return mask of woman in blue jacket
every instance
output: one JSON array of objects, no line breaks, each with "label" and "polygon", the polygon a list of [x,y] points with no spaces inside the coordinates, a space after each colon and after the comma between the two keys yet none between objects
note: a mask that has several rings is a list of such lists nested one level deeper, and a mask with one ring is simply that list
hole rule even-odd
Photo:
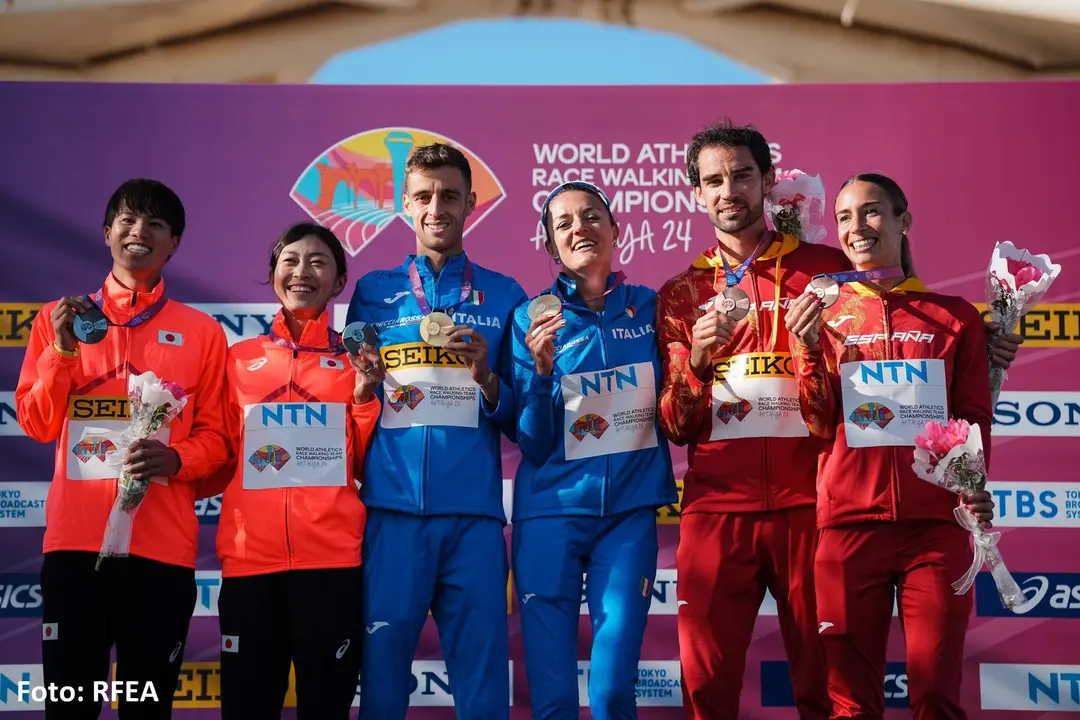
[{"label": "woman in blue jacket", "polygon": [[635,680],[657,562],[656,508],[677,500],[668,445],[660,431],[655,411],[661,371],[655,336],[655,291],[625,282],[623,272],[611,272],[619,229],[603,191],[588,182],[562,184],[550,193],[541,210],[548,251],[561,271],[551,289],[515,311],[513,334],[515,403],[518,414],[518,442],[523,458],[515,478],[512,559],[519,604],[533,717],[547,720],[579,717],[577,656],[579,619],[583,582],[594,634],[587,692],[594,719],[636,718]]}]

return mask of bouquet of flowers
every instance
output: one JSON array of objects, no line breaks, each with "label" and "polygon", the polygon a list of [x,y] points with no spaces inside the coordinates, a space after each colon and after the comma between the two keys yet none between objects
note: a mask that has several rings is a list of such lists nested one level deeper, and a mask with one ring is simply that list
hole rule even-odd
[{"label": "bouquet of flowers", "polygon": [[112,439],[117,448],[116,452],[110,453],[109,466],[121,470],[117,496],[109,516],[103,542],[96,567],[100,568],[102,560],[107,557],[123,557],[128,555],[130,546],[132,522],[148,490],[150,478],[132,478],[123,473],[122,469],[127,450],[136,440],[153,439],[182,411],[188,399],[183,389],[174,383],[162,381],[152,371],[129,377],[128,390],[129,426]]},{"label": "bouquet of flowers", "polygon": [[776,231],[797,237],[801,242],[814,243],[824,240],[828,235],[823,219],[826,196],[823,184],[819,175],[811,176],[797,169],[788,171],[778,170],[774,188],[764,199],[765,212]]},{"label": "bouquet of flowers", "polygon": [[[913,469],[918,477],[957,495],[970,496],[985,490],[987,473],[979,426],[952,419],[945,425],[935,421],[927,422],[925,434],[916,436]],[[1000,539],[1000,533],[986,533],[973,515],[965,506],[960,505],[953,509],[956,520],[973,534],[974,556],[972,564],[966,573],[952,585],[957,595],[967,593],[984,564],[989,567],[1003,605],[1014,612],[1026,605],[1029,601],[1006,567],[997,545]]]},{"label": "bouquet of flowers", "polygon": [[[1060,266],[1053,264],[1047,255],[1030,255],[1027,250],[1019,250],[1010,242],[999,242],[993,252],[986,277],[986,297],[991,320],[1000,324],[1002,333],[1010,333],[1014,331],[1021,317],[1036,306],[1042,299],[1060,272]],[[1007,374],[1003,368],[991,365],[990,372],[992,407],[996,407],[1001,388]]]}]

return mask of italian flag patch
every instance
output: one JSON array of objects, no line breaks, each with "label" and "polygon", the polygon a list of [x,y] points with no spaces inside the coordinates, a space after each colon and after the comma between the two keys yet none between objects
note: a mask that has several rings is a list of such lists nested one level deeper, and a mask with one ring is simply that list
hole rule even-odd
[{"label": "italian flag patch", "polygon": [[648,597],[650,592],[651,587],[651,583],[649,579],[644,576],[641,577],[640,590],[642,597]]},{"label": "italian flag patch", "polygon": [[468,302],[475,305],[481,305],[484,299],[484,295],[483,291],[473,290],[469,297]]}]

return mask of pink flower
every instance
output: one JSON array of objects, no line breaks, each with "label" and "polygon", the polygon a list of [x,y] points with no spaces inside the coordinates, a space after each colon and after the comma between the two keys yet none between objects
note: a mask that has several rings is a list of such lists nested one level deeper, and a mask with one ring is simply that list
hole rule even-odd
[{"label": "pink flower", "polygon": [[918,435],[915,440],[916,445],[926,451],[938,461],[955,447],[964,444],[967,440],[970,429],[969,424],[963,420],[950,419],[946,426],[938,422],[927,422],[925,435]]},{"label": "pink flower", "polygon": [[186,394],[183,388],[179,385],[170,381],[166,381],[161,384],[162,389],[169,393],[178,401],[182,399]]},{"label": "pink flower", "polygon": [[1023,261],[1019,261],[1012,258],[1006,258],[1008,272],[1013,275],[1016,287],[1020,287],[1030,282],[1037,282],[1042,276],[1042,271],[1030,263]]}]

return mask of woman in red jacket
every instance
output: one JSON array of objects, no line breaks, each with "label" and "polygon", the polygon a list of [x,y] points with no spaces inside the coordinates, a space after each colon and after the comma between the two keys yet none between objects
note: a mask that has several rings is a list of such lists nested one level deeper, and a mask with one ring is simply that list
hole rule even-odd
[{"label": "woman in red jacket", "polygon": [[278,718],[287,692],[291,663],[295,668],[298,717],[322,720],[348,719],[359,676],[364,632],[361,616],[361,544],[367,515],[358,491],[365,456],[381,406],[373,392],[386,372],[375,349],[365,345],[359,355],[347,354],[340,336],[332,329],[328,302],[346,286],[346,259],[341,244],[330,230],[310,222],[288,228],[272,249],[269,280],[282,305],[268,334],[234,344],[228,352],[226,418],[236,462],[200,489],[200,496],[212,496],[224,488],[217,540],[223,579],[218,602],[222,637],[221,696],[222,718]]},{"label": "woman in red jacket", "polygon": [[[894,180],[866,173],[846,181],[834,205],[841,246],[856,270],[827,280],[824,301],[809,291],[789,308],[786,324],[797,340],[794,352],[803,416],[812,434],[833,440],[819,460],[817,512],[819,532],[815,571],[819,633],[826,651],[833,718],[882,718],[887,643],[894,601],[898,601],[906,643],[908,686],[915,719],[943,720],[967,717],[959,703],[964,640],[972,607],[972,594],[956,595],[951,587],[973,561],[970,535],[952,516],[958,497],[917,477],[912,470],[914,439],[930,420],[962,419],[979,426],[989,464],[992,419],[985,326],[977,309],[963,298],[932,293],[913,275],[906,233],[912,224],[905,196]],[[987,528],[993,516],[988,492],[961,499]]]}]

